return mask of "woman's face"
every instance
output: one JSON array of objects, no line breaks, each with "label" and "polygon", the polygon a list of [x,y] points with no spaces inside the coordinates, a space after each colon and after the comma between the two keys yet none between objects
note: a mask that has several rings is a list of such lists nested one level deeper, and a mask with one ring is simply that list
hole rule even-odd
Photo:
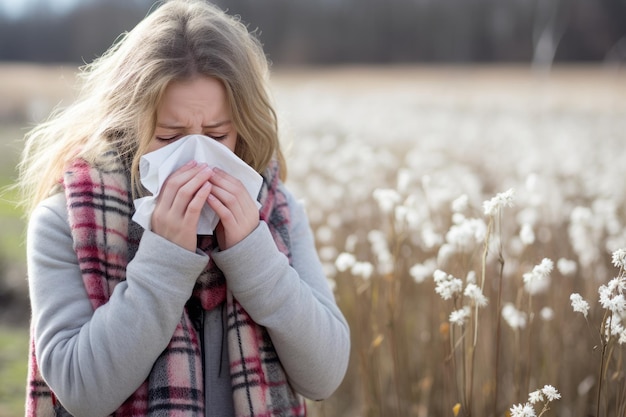
[{"label": "woman's face", "polygon": [[232,122],[230,108],[227,101],[225,88],[221,82],[213,77],[197,76],[188,80],[174,81],[167,86],[162,99],[157,108],[157,114],[155,132],[146,152],[150,152],[163,147],[187,135],[198,134],[209,136],[225,145],[234,152],[237,139],[237,133]]}]

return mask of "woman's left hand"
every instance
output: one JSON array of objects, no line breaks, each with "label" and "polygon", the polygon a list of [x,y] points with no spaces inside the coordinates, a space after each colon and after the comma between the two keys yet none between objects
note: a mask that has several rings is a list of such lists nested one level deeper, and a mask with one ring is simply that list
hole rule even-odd
[{"label": "woman's left hand", "polygon": [[255,202],[250,196],[243,184],[237,179],[222,170],[214,168],[213,173],[209,181],[212,185],[211,191],[207,201],[209,205],[216,213],[220,219],[220,221],[215,231],[220,249],[225,250],[237,244],[252,232],[259,225],[259,211]]}]

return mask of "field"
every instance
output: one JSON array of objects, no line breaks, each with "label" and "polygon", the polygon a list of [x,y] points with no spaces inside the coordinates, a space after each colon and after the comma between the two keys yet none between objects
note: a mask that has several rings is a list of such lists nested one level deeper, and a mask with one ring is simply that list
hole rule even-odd
[{"label": "field", "polygon": [[[626,367],[622,318],[625,281],[619,249],[626,248],[626,133],[626,70],[596,66],[556,67],[550,72],[531,71],[528,67],[472,67],[359,67],[277,70],[271,80],[289,162],[289,187],[305,201],[322,260],[339,304],[351,325],[352,355],[346,379],[333,398],[310,406],[311,414],[322,416],[502,416],[533,407],[536,414],[570,417],[624,415],[626,408]],[[69,99],[72,69],[60,68],[0,67],[1,110],[2,184],[10,183],[22,125],[41,119],[55,102]],[[7,266],[0,289],[24,294],[22,224],[15,221],[18,213],[2,203],[2,263]],[[0,349],[0,416],[19,415],[23,382],[16,347]],[[10,346],[24,346],[25,321],[0,332],[15,341]],[[590,305],[586,314],[573,310],[570,294],[577,293]]]}]

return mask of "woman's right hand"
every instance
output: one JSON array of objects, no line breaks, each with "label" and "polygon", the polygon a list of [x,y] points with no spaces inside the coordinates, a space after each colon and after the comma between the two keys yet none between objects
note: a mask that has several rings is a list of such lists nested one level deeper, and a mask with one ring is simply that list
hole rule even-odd
[{"label": "woman's right hand", "polygon": [[195,161],[191,161],[170,175],[164,183],[156,202],[156,206],[151,218],[151,228],[153,232],[178,245],[190,251],[195,251],[197,244],[197,226],[202,208],[207,202],[212,186],[209,182],[213,172],[206,164],[199,164]]}]

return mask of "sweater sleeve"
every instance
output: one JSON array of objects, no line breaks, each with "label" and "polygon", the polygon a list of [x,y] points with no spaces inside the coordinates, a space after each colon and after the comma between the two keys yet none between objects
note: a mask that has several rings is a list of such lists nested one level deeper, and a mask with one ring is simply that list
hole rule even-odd
[{"label": "sweater sleeve", "polygon": [[287,192],[291,215],[291,239],[292,265],[276,246],[266,223],[262,222],[249,236],[233,247],[213,254],[214,261],[225,274],[230,290],[255,322],[267,328],[282,364],[294,389],[309,399],[320,400],[326,398],[334,392],[343,379],[347,368],[350,348],[350,338],[348,325],[335,301],[317,254],[313,237],[304,208]]},{"label": "sweater sleeve", "polygon": [[38,206],[29,220],[27,242],[29,285],[37,360],[43,377],[64,407],[73,415],[88,416],[107,416],[119,407],[146,379],[156,359],[167,345],[180,318],[185,304],[191,294],[195,280],[209,260],[205,254],[190,252],[150,232],[144,233],[135,258],[127,265],[127,279],[116,286],[108,302],[94,311],[85,291],[68,223],[64,194],[56,194]]}]

